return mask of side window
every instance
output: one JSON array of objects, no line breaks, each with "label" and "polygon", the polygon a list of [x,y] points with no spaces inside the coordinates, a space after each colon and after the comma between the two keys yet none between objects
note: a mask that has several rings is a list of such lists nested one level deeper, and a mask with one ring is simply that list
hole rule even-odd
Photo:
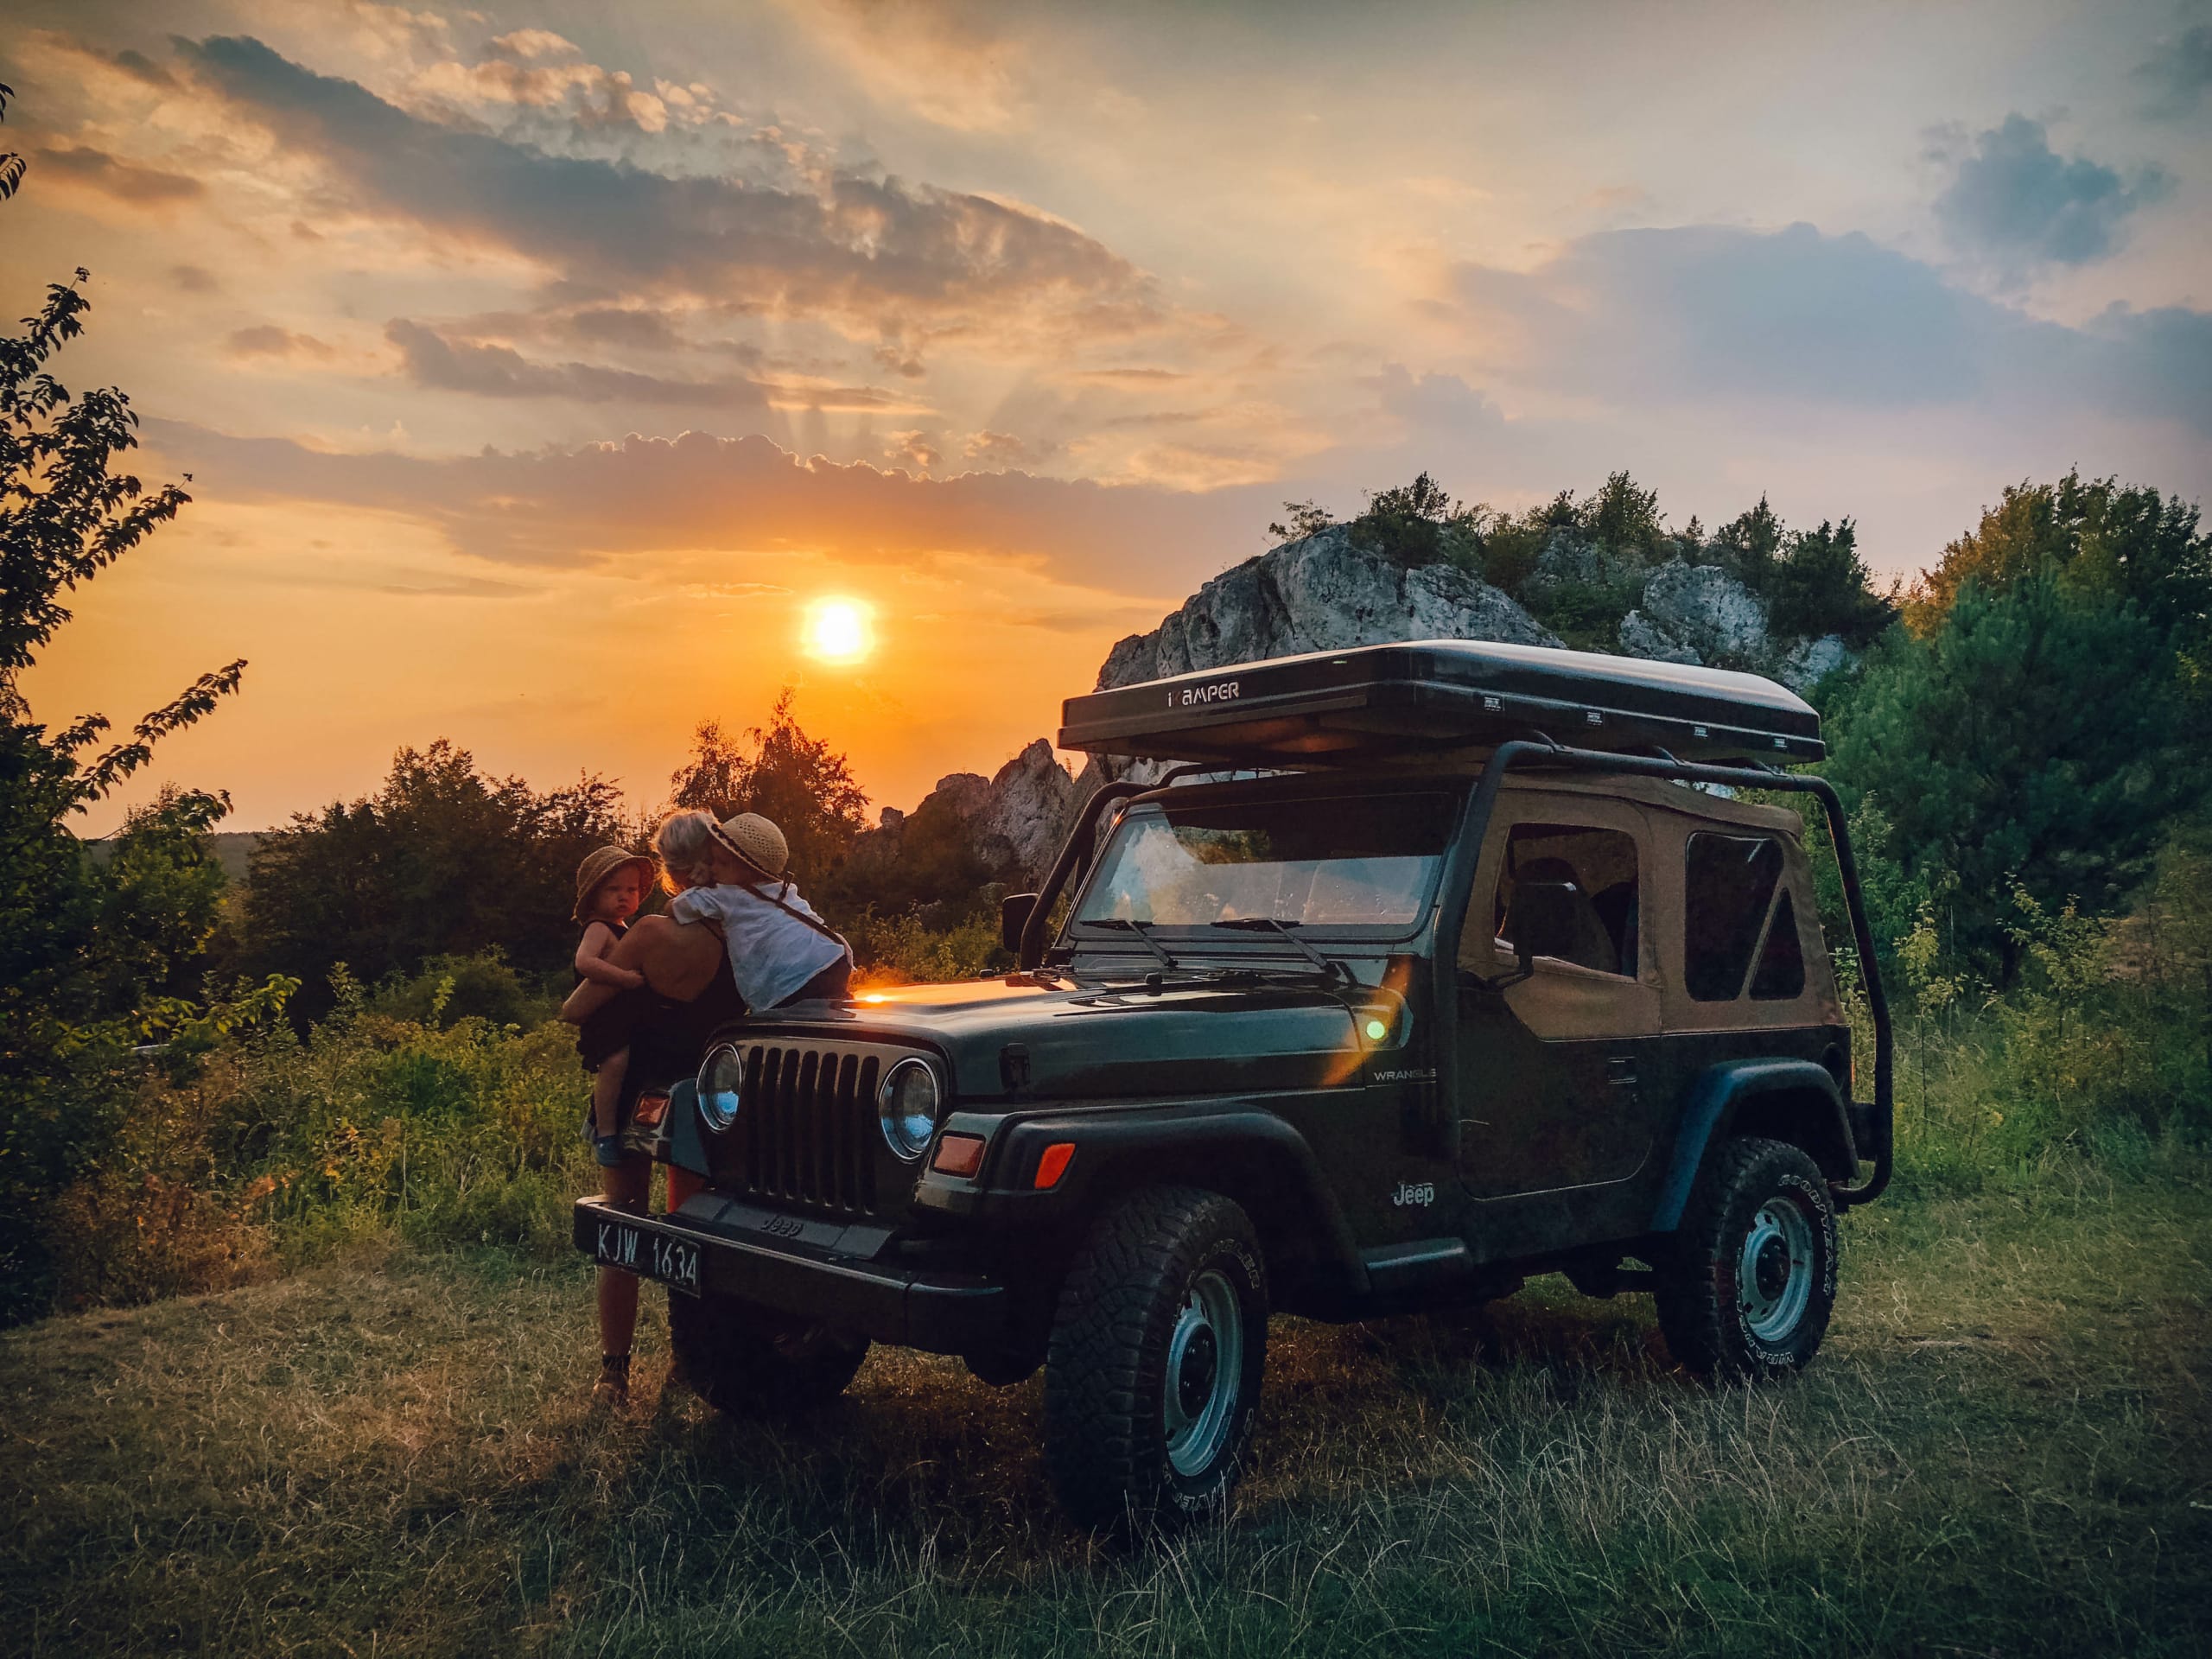
[{"label": "side window", "polygon": [[1758,1000],[1789,1000],[1802,993],[1806,976],[1791,896],[1780,882],[1784,861],[1780,843],[1770,836],[1744,836],[1699,832],[1688,841],[1684,919],[1686,986],[1693,999],[1706,1001],[1733,1001],[1746,992]]},{"label": "side window", "polygon": [[1512,953],[1514,892],[1522,880],[1562,883],[1571,888],[1572,938],[1556,957],[1598,971],[1635,978],[1638,972],[1639,874],[1635,837],[1623,831],[1559,823],[1522,823],[1510,829],[1492,905],[1492,930],[1503,952]]}]

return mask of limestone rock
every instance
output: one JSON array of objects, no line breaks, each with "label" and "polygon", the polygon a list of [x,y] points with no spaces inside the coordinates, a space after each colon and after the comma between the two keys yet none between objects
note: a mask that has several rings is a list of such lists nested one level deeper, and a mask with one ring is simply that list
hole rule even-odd
[{"label": "limestone rock", "polygon": [[1617,633],[1620,649],[1626,655],[1665,662],[1697,665],[1702,661],[1696,651],[1661,631],[1641,610],[1632,610],[1622,620]]},{"label": "limestone rock", "polygon": [[[1077,781],[1060,763],[1049,742],[1039,737],[998,770],[988,785],[988,797],[973,821],[984,840],[986,861],[1006,868],[1032,884],[1046,872],[1058,854],[1077,803]],[[1007,852],[1004,860],[990,857],[990,842],[1004,842]]]},{"label": "limestone rock", "polygon": [[1720,666],[1751,667],[1765,660],[1770,652],[1766,607],[1758,595],[1719,566],[1692,566],[1675,559],[1657,568],[1645,584],[1637,612],[1641,618],[1638,638],[1656,637],[1694,654],[1693,658],[1670,657],[1667,660],[1693,660]]},{"label": "limestone rock", "polygon": [[1538,645],[1560,643],[1507,594],[1452,565],[1436,564],[1408,569],[1379,552],[1356,547],[1340,526],[1277,548],[1212,578],[1150,634],[1128,637],[1111,649],[1096,683],[1103,690],[1197,670],[1306,652],[1424,639],[1471,639]]},{"label": "limestone rock", "polygon": [[1854,665],[1857,660],[1840,635],[1832,634],[1802,640],[1784,656],[1776,670],[1776,677],[1802,696],[1832,672]]}]

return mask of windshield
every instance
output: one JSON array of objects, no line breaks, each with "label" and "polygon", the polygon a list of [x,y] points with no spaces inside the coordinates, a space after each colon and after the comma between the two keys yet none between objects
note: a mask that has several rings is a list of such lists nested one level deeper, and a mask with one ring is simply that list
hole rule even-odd
[{"label": "windshield", "polygon": [[1419,919],[1449,834],[1452,801],[1443,794],[1393,794],[1377,797],[1309,798],[1186,807],[1149,802],[1131,810],[1120,824],[1082,900],[1076,924],[1121,920],[1175,929],[1262,918],[1300,926],[1404,930]]}]

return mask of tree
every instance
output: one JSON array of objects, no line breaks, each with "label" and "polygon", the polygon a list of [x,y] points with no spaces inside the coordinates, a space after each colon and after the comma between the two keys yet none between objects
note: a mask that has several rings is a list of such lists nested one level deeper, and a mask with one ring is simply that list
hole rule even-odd
[{"label": "tree", "polygon": [[1302,501],[1286,501],[1283,505],[1287,520],[1272,522],[1268,525],[1268,534],[1277,544],[1303,539],[1334,526],[1336,521],[1332,514],[1309,499]]},{"label": "tree", "polygon": [[1368,508],[1347,526],[1352,544],[1379,552],[1408,569],[1445,561],[1478,569],[1481,559],[1480,512],[1458,502],[1424,471],[1408,485],[1370,493]]},{"label": "tree", "polygon": [[1726,562],[1738,577],[1756,590],[1762,588],[1781,550],[1784,531],[1764,493],[1756,506],[1720,526],[1712,537],[1714,547],[1726,550]]},{"label": "tree", "polygon": [[[20,678],[71,615],[63,599],[139,544],[189,499],[175,484],[149,491],[115,463],[137,444],[137,417],[123,392],[111,387],[73,397],[49,369],[56,353],[83,332],[88,273],[79,268],[72,283],[53,284],[21,335],[0,336],[0,1318],[39,1306],[49,1274],[38,1219],[42,1201],[99,1149],[102,1118],[62,1087],[84,1053],[118,1041],[126,1020],[143,1027],[156,1014],[145,1000],[171,988],[200,941],[199,930],[156,927],[130,890],[137,856],[94,884],[70,823],[143,766],[159,740],[200,720],[240,683],[242,660],[202,676],[168,704],[143,716],[127,740],[100,746],[110,723],[99,715],[81,715],[57,730],[35,718]],[[173,795],[137,823],[141,844],[168,828],[189,838],[228,809],[222,794]],[[0,202],[14,198],[29,169],[21,155],[0,153]],[[12,92],[0,85],[0,118]]]},{"label": "tree", "polygon": [[2055,484],[2007,486],[1997,507],[1985,509],[1977,527],[1948,544],[1936,569],[1923,572],[1904,605],[1906,625],[1924,639],[1936,633],[1970,579],[1990,592],[2002,592],[2053,567],[2067,591],[2133,602],[2146,619],[2184,651],[2201,651],[2212,607],[2212,534],[2199,534],[2199,508],[2147,486],[2119,486],[2114,477],[2084,481],[2076,467]]},{"label": "tree", "polygon": [[1668,538],[1662,517],[1656,508],[1656,490],[1641,490],[1625,470],[1611,474],[1604,486],[1577,507],[1576,524],[1591,540],[1616,551],[1635,551],[1651,556]]},{"label": "tree", "polygon": [[1762,582],[1753,586],[1768,601],[1771,629],[1778,637],[1840,635],[1856,649],[1866,646],[1887,627],[1896,616],[1895,600],[1873,592],[1872,575],[1857,552],[1854,521],[1846,518],[1833,525],[1824,519],[1816,531],[1790,532],[1783,538],[1782,556],[1765,563]]},{"label": "tree", "polygon": [[2111,906],[2141,871],[2169,814],[2202,792],[2207,768],[2202,741],[2172,717],[2176,658],[2158,629],[2130,603],[2069,593],[2060,573],[2049,568],[1995,592],[1972,577],[1960,586],[1941,626],[1928,639],[1892,630],[1831,718],[1830,772],[1850,804],[1876,798],[1893,825],[1889,850],[1910,878],[1946,896],[1957,954],[2007,985],[2018,969],[2018,944],[2006,934],[2013,880],[2048,909],[2076,897],[2092,909]]},{"label": "tree", "polygon": [[289,824],[264,836],[251,857],[241,957],[250,969],[292,976],[307,985],[301,1012],[315,1015],[328,1006],[327,981],[340,961],[365,982],[415,972],[426,958],[500,952],[527,973],[557,976],[575,948],[573,872],[593,847],[627,840],[616,788],[596,776],[542,795],[519,778],[495,778],[478,772],[471,753],[441,739],[422,751],[402,748],[378,794],[294,817]]},{"label": "tree", "polygon": [[764,726],[749,729],[753,749],[749,756],[725,736],[717,722],[705,721],[696,729],[693,757],[671,778],[671,802],[677,807],[705,809],[721,819],[745,811],[758,812],[777,824],[787,839],[792,871],[798,880],[819,880],[832,872],[866,824],[867,794],[853,779],[847,758],[803,732],[793,712],[794,693],[785,687]]}]

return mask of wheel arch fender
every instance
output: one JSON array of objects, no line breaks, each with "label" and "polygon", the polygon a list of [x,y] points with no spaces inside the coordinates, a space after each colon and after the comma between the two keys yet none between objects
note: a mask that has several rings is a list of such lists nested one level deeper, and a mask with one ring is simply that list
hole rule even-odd
[{"label": "wheel arch fender", "polygon": [[1667,1172],[1654,1207],[1650,1231],[1672,1233],[1679,1225],[1691,1192],[1713,1150],[1735,1134],[1757,1134],[1802,1146],[1831,1181],[1847,1180],[1856,1171],[1857,1158],[1846,1107],[1833,1074],[1811,1060],[1774,1058],[1716,1063],[1698,1073],[1687,1090]]},{"label": "wheel arch fender", "polygon": [[[1149,1107],[1129,1109],[1085,1109],[1027,1117],[1007,1127],[995,1151],[982,1213],[1001,1221],[1093,1217],[1131,1192],[1153,1185],[1189,1185],[1220,1192],[1245,1208],[1271,1260],[1300,1262],[1364,1287],[1365,1271],[1347,1218],[1306,1140],[1287,1119],[1258,1105],[1226,1103],[1205,1109]],[[1027,1190],[1046,1148],[1064,1141],[1076,1147],[1060,1180],[1050,1191]]]}]

